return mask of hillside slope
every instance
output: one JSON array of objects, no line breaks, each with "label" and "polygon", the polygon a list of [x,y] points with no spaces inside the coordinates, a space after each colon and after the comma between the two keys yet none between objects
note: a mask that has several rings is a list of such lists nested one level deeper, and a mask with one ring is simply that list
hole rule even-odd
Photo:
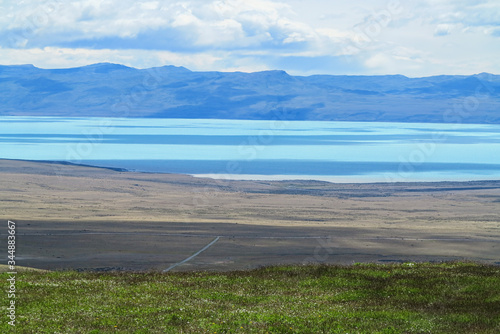
[{"label": "hillside slope", "polygon": [[375,121],[467,123],[500,123],[500,76],[485,73],[469,76],[441,76],[418,78],[409,78],[401,75],[379,76],[342,76],[318,75],[306,77],[292,76],[283,71],[268,71],[252,73],[230,72],[194,72],[182,67],[167,66],[148,69],[137,69],[115,64],[103,63],[67,69],[40,69],[31,65],[11,66],[0,66],[0,115],[65,116],[87,117],[92,116],[173,118],[271,119],[310,120]]}]

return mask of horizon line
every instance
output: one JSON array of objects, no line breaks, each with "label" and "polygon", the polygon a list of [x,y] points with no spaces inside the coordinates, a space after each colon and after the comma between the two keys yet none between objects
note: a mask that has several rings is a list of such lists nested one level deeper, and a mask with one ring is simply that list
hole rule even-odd
[{"label": "horizon line", "polygon": [[118,63],[108,62],[99,62],[95,63],[90,63],[86,65],[69,67],[49,68],[44,68],[36,66],[33,64],[8,64],[10,65],[0,64],[0,67],[30,67],[42,70],[61,70],[76,69],[100,65],[114,65],[135,70],[148,70],[157,68],[172,67],[185,70],[194,73],[208,73],[212,72],[225,73],[242,73],[247,74],[273,72],[282,72],[289,76],[296,77],[325,76],[364,77],[377,77],[386,76],[403,77],[411,79],[426,78],[444,76],[462,76],[466,77],[483,75],[498,76],[499,74],[484,72],[469,74],[442,74],[422,76],[415,76],[415,77],[402,74],[329,74],[319,73],[307,75],[293,75],[282,69],[274,69],[259,71],[248,72],[244,71],[232,71],[210,70],[193,70],[181,65],[180,66],[171,64],[160,66],[145,67],[143,68],[134,67]]}]

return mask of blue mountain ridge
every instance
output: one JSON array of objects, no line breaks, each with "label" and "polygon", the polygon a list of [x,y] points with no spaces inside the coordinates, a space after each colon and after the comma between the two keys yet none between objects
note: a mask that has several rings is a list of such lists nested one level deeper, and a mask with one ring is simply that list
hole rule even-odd
[{"label": "blue mountain ridge", "polygon": [[138,69],[112,63],[101,63],[81,67],[62,69],[42,69],[29,65],[0,66],[0,116],[16,115],[34,116],[183,118],[232,119],[266,120],[271,119],[302,120],[357,121],[464,123],[481,123],[500,124],[500,76],[486,73],[471,75],[446,75],[418,78],[410,78],[400,75],[362,76],[330,75],[292,76],[280,70],[249,73],[237,72],[195,72],[183,67],[167,66],[144,69]]}]

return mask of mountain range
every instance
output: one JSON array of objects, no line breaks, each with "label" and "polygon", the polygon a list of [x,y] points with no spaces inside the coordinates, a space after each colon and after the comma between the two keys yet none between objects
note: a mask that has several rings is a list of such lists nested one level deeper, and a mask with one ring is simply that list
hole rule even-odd
[{"label": "mountain range", "polygon": [[110,63],[100,63],[81,67],[62,69],[42,69],[29,65],[0,66],[0,116],[20,116],[112,117],[251,119],[260,120],[273,119],[304,120],[412,122],[457,123],[491,123],[500,124],[500,76],[486,73],[471,75],[447,75],[417,78],[411,78],[401,75],[361,76],[314,75],[310,76],[292,76],[283,71],[267,71],[251,73],[235,72],[195,72],[182,67],[168,66],[145,69],[138,69]]}]

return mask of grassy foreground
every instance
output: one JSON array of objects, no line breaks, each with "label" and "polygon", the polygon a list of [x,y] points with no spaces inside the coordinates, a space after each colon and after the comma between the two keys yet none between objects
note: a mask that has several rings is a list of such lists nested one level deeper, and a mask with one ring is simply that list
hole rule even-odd
[{"label": "grassy foreground", "polygon": [[[45,272],[29,271],[16,274],[17,333],[268,333],[500,333],[500,267],[479,265],[472,263],[425,264],[328,266],[294,266],[272,267],[242,272],[214,273],[205,272],[187,273],[115,273]],[[9,333],[11,328],[7,323],[7,298],[2,297],[0,333]],[[7,290],[7,274],[3,273],[0,285],[3,291]]]}]

